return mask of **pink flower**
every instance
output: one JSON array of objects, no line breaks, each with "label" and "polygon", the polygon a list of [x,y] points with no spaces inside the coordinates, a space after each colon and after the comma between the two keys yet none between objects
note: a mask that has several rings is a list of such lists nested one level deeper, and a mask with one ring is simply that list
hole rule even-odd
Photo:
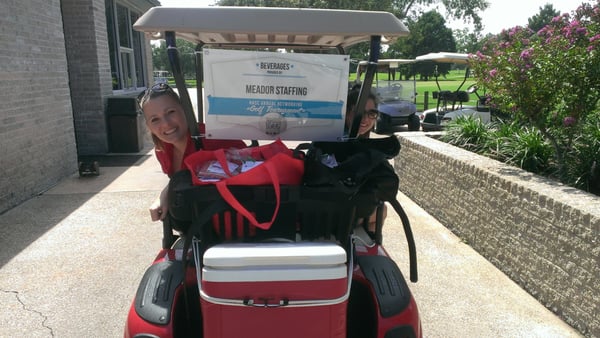
[{"label": "pink flower", "polygon": [[497,73],[497,69],[493,68],[495,69],[490,70],[489,73],[490,77],[495,77]]},{"label": "pink flower", "polygon": [[563,119],[563,124],[565,127],[569,127],[574,125],[576,123],[576,119],[575,118],[571,116],[568,116]]},{"label": "pink flower", "polygon": [[528,59],[530,58],[533,51],[532,47],[527,49],[523,50],[520,55],[521,59]]}]

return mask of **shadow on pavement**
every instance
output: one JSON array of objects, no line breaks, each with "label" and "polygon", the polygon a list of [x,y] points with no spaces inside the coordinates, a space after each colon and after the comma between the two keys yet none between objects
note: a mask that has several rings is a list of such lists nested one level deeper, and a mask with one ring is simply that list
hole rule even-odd
[{"label": "shadow on pavement", "polygon": [[[2,214],[0,218],[0,262],[0,268],[8,262],[70,215],[98,193],[111,187],[113,182],[132,166],[138,166],[152,156],[149,154],[120,156],[106,155],[92,157],[100,162],[100,176],[87,176],[81,177],[76,173],[64,179],[51,189],[28,200]],[[95,215],[89,215],[91,219]]]}]

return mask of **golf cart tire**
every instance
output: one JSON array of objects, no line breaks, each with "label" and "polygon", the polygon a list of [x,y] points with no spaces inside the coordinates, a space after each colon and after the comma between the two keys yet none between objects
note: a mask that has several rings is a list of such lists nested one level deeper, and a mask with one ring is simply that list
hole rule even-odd
[{"label": "golf cart tire", "polygon": [[421,125],[419,117],[415,114],[412,114],[408,123],[408,130],[411,131],[419,131],[421,127]]},{"label": "golf cart tire", "polygon": [[377,120],[376,124],[374,128],[375,133],[380,134],[385,134],[386,131],[390,129],[390,124],[391,126],[390,120],[391,120],[389,116],[385,114],[381,114]]}]

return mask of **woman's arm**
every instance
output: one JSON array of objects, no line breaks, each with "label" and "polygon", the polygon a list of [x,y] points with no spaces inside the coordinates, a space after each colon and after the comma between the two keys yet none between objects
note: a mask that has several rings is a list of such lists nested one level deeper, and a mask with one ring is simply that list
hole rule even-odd
[{"label": "woman's arm", "polygon": [[160,194],[158,198],[152,204],[149,209],[152,221],[156,221],[163,220],[165,216],[168,211],[168,199],[167,201],[168,193],[168,183],[163,189]]}]

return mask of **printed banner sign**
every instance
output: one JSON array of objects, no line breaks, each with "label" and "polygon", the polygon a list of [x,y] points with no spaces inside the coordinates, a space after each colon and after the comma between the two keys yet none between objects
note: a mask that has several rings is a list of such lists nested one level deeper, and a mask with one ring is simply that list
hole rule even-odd
[{"label": "printed banner sign", "polygon": [[272,140],[279,138],[286,140],[307,140],[326,141],[339,140],[344,134],[345,105],[348,88],[349,57],[345,55],[331,55],[204,49],[203,54],[205,118],[207,138],[226,139],[239,139]]}]

